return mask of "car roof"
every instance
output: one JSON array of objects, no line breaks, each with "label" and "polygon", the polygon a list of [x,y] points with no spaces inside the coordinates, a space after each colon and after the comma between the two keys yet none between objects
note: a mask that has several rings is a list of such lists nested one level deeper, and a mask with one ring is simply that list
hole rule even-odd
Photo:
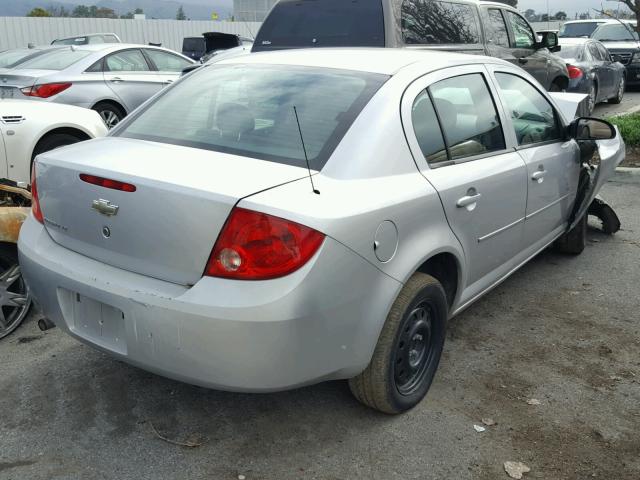
[{"label": "car roof", "polygon": [[216,64],[262,64],[315,67],[321,68],[349,70],[389,75],[393,75],[402,69],[412,64],[421,63],[431,71],[459,65],[483,63],[493,63],[507,65],[512,64],[496,58],[477,55],[471,55],[422,49],[392,48],[312,48],[310,49],[296,49],[254,53],[222,60]]}]

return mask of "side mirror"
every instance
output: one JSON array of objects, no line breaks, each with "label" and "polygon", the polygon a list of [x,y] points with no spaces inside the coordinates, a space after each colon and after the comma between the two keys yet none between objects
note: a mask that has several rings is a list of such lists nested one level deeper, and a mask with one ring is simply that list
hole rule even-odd
[{"label": "side mirror", "polygon": [[603,120],[593,118],[581,117],[573,121],[569,127],[570,131],[570,137],[578,141],[608,140],[616,138],[617,133],[613,125]]},{"label": "side mirror", "polygon": [[540,48],[546,48],[553,52],[557,52],[561,50],[561,46],[559,44],[559,39],[558,35],[554,32],[544,32],[540,34],[541,38],[539,45]]}]

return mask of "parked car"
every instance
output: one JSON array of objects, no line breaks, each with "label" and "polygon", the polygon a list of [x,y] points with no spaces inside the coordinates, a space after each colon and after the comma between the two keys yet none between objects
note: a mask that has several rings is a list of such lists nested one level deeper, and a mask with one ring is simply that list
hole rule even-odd
[{"label": "parked car", "polygon": [[20,228],[29,213],[31,194],[25,188],[30,182],[30,173],[33,160],[37,155],[70,144],[106,135],[107,130],[98,114],[93,111],[71,106],[51,104],[36,104],[32,102],[4,100],[0,102],[0,211],[0,339],[6,337],[20,325],[28,312],[31,302],[18,263],[17,249],[16,245]]},{"label": "parked car", "polygon": [[78,45],[101,44],[105,44],[122,43],[121,39],[114,33],[93,33],[95,34],[80,35],[78,36],[59,39],[52,41],[51,45],[63,46],[66,45]]},{"label": "parked car", "polygon": [[35,47],[33,48],[24,48],[7,50],[0,52],[0,68],[12,68],[22,62],[40,55],[48,49]]},{"label": "parked car", "polygon": [[106,126],[96,111],[65,105],[13,100],[1,100],[0,105],[0,177],[17,183],[30,184],[31,167],[33,159],[40,154],[64,146],[85,140],[104,136],[107,132]]},{"label": "parked car", "polygon": [[[239,36],[240,35],[218,32],[208,32],[199,37],[187,37],[183,39],[183,43],[182,54],[196,61],[201,61],[203,58],[220,51],[253,44],[253,40]],[[208,58],[202,61],[204,63]]]},{"label": "parked car", "polygon": [[621,23],[617,22],[603,24],[596,29],[591,36],[592,39],[602,42],[609,51],[613,58],[621,62],[626,68],[627,72],[626,76],[627,84],[636,86],[640,84],[640,39],[636,28],[637,22],[633,22],[629,21]]},{"label": "parked car", "polygon": [[281,0],[272,9],[258,32],[252,52],[294,48],[351,46],[366,47],[404,47],[420,49],[425,48],[488,55],[504,59],[527,70],[548,90],[559,91],[566,89],[569,83],[569,76],[564,62],[552,53],[558,49],[556,33],[543,33],[540,42],[529,23],[516,9],[502,3],[471,0],[383,0],[379,2],[363,1],[325,0],[321,2],[301,2],[297,0]]},{"label": "parked car", "polygon": [[607,19],[587,19],[583,20],[566,21],[561,27],[559,33],[559,38],[590,38],[592,34],[599,26],[611,21]]},{"label": "parked car", "polygon": [[110,129],[129,113],[166,86],[179,78],[182,70],[193,63],[190,59],[170,50],[156,47],[121,44],[101,44],[56,49],[24,62],[9,70],[0,70],[0,98],[29,99],[74,105],[96,110]]},{"label": "parked car", "polygon": [[626,69],[621,63],[614,61],[610,54],[603,44],[595,40],[580,38],[563,38],[560,42],[562,49],[559,54],[567,63],[570,79],[568,92],[583,93],[588,94],[587,115],[592,114],[596,104],[606,101],[616,104],[621,103],[624,97],[626,82]]},{"label": "parked car", "polygon": [[[572,120],[577,106],[565,93],[549,94],[525,71],[497,58],[397,49],[312,49],[245,55],[200,68],[147,103],[104,138],[40,155],[35,165],[33,215],[25,222],[18,245],[25,278],[47,317],[72,336],[122,360],[165,376],[213,388],[241,391],[276,391],[333,379],[348,379],[357,399],[383,412],[398,413],[416,405],[429,389],[442,353],[447,319],[457,314],[557,239],[564,250],[578,254],[585,248],[587,206],[624,156],[624,144],[610,123],[591,119]],[[581,169],[580,142],[603,138],[599,167]]]}]

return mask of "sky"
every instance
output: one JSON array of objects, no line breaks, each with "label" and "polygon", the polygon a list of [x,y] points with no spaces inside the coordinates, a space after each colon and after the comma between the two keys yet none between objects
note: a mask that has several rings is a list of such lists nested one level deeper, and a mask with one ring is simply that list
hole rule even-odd
[{"label": "sky", "polygon": [[[571,18],[576,12],[581,13],[587,11],[593,12],[593,8],[601,9],[601,4],[606,9],[617,9],[618,1],[594,0],[549,0],[549,7],[552,15],[558,11],[565,11]],[[523,11],[527,9],[533,9],[541,13],[545,13],[547,9],[547,0],[518,0],[518,9]]]}]

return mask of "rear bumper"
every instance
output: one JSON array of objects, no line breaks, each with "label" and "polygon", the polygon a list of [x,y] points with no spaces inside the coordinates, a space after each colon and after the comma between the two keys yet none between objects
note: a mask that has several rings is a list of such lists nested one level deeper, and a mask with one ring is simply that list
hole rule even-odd
[{"label": "rear bumper", "polygon": [[627,76],[627,85],[640,85],[640,64],[631,64],[626,66]]},{"label": "rear bumper", "polygon": [[[227,390],[260,392],[282,390],[325,380],[347,378],[357,375],[369,362],[383,323],[401,285],[333,239],[327,238],[319,253],[302,269],[286,277],[266,282],[240,282],[205,277],[190,289],[109,266],[64,248],[55,243],[41,225],[30,216],[22,230],[19,243],[20,260],[25,278],[44,314],[60,328],[79,340],[129,363],[164,376],[207,387]],[[78,316],[74,302],[91,303],[95,315]]]}]

